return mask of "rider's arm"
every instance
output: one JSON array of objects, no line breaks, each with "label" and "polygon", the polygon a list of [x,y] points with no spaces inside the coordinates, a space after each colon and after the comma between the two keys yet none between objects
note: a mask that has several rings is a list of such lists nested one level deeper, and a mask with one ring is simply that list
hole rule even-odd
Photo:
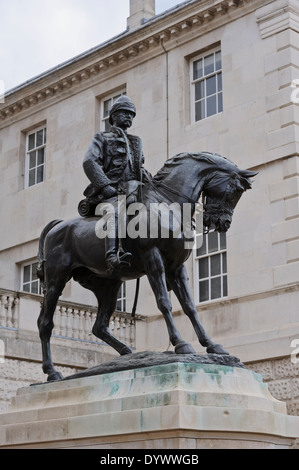
[{"label": "rider's arm", "polygon": [[87,176],[93,185],[97,190],[101,190],[111,184],[110,179],[106,175],[103,169],[103,163],[104,155],[103,153],[104,141],[101,133],[97,133],[94,137],[86,153],[83,163],[83,168]]}]

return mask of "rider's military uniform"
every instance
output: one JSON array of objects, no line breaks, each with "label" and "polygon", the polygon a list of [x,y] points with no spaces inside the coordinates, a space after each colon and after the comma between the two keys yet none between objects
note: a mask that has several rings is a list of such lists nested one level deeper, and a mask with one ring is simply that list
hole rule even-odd
[{"label": "rider's military uniform", "polygon": [[121,128],[113,127],[107,132],[96,133],[87,151],[83,164],[84,170],[91,183],[86,189],[84,193],[85,196],[90,196],[98,194],[107,186],[114,186],[118,193],[123,193],[123,186],[121,183],[135,180],[140,181],[141,177],[141,169],[144,162],[141,139],[137,136],[126,134]]}]

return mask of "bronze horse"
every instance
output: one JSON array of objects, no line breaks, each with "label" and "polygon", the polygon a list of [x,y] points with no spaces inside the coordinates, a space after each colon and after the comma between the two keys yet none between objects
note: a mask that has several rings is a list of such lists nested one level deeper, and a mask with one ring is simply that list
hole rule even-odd
[{"label": "bronze horse", "polygon": [[[38,326],[42,347],[43,361],[42,365],[44,373],[48,375],[48,382],[63,378],[55,369],[51,358],[50,339],[54,325],[53,318],[57,303],[67,281],[72,278],[95,294],[98,304],[98,311],[96,320],[92,330],[93,334],[115,349],[121,355],[132,353],[131,349],[113,336],[109,330],[109,320],[115,309],[118,292],[123,281],[137,279],[146,275],[156,298],[157,305],[165,319],[170,340],[177,354],[195,353],[193,347],[183,340],[175,326],[172,315],[172,308],[167,290],[173,290],[179,301],[185,314],[189,317],[201,345],[206,348],[207,353],[228,354],[221,345],[214,343],[206,333],[198,318],[197,312],[188,287],[188,280],[184,264],[192,252],[185,245],[185,235],[183,230],[179,236],[165,238],[148,236],[134,239],[127,237],[123,242],[127,251],[133,253],[131,266],[123,269],[118,273],[108,274],[105,259],[105,240],[97,238],[95,231],[99,217],[77,218],[66,221],[53,221],[46,226],[41,234],[38,253],[39,265],[38,274],[44,286],[44,298],[38,321]],[[258,174],[247,170],[241,170],[225,157],[205,152],[180,154],[168,160],[157,174],[142,185],[142,201],[148,212],[152,203],[177,203],[183,211],[183,204],[190,203],[192,213],[201,195],[204,203],[204,226],[208,229],[213,227],[220,232],[226,232],[230,226],[234,209],[243,192],[251,188],[250,178]]]}]

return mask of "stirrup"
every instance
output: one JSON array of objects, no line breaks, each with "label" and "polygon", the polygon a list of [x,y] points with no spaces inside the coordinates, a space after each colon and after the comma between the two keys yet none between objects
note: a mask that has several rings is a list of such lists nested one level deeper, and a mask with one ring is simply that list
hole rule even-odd
[{"label": "stirrup", "polygon": [[127,253],[123,252],[119,253],[119,252],[111,254],[107,257],[106,261],[108,268],[108,273],[111,274],[116,270],[120,269],[124,267],[128,267],[132,264],[131,263],[132,254],[128,252]]},{"label": "stirrup", "polygon": [[118,256],[119,264],[122,265],[126,265],[130,266],[132,257],[132,254],[129,252],[122,252],[122,254],[118,253],[117,258]]}]

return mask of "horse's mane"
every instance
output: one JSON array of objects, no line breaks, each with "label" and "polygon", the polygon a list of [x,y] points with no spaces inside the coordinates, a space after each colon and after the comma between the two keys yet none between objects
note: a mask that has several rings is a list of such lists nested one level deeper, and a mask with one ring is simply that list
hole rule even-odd
[{"label": "horse's mane", "polygon": [[238,167],[232,162],[227,158],[217,154],[213,154],[209,152],[203,152],[189,153],[185,152],[176,155],[166,161],[164,165],[157,173],[153,178],[153,182],[158,182],[162,180],[167,177],[173,168],[182,164],[187,158],[192,159],[198,162],[208,163],[208,164],[216,166],[223,166],[223,169],[231,170],[238,171]]},{"label": "horse's mane", "polygon": [[209,164],[212,170],[220,177],[220,175],[235,175],[235,184],[237,188],[243,191],[251,188],[250,173],[245,170],[240,170],[237,165],[230,160],[228,158],[218,154],[207,152],[197,152],[193,153],[189,152],[185,152],[176,155],[166,161],[164,165],[153,178],[153,183],[157,183],[161,182],[170,174],[174,167],[182,165],[188,158],[200,163],[200,162]]}]

